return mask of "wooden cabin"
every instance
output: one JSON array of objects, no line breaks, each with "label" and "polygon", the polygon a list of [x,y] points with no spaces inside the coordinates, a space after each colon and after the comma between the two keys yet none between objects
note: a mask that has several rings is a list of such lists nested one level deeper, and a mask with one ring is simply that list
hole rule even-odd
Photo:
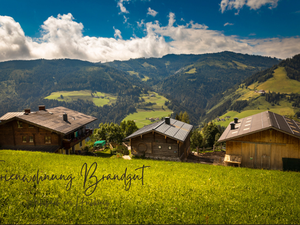
[{"label": "wooden cabin", "polygon": [[243,167],[269,169],[280,170],[300,170],[300,123],[293,120],[269,111],[267,111],[241,119],[235,118],[233,122],[228,126],[220,138],[218,142],[226,142],[226,155],[241,158],[241,166]]},{"label": "wooden cabin", "polygon": [[169,118],[165,118],[164,120],[145,126],[124,139],[125,140],[130,140],[131,152],[136,155],[145,155],[146,158],[160,159],[173,160],[178,161],[186,159],[189,153],[190,149],[190,137],[193,126],[189,124],[173,119]]},{"label": "wooden cabin", "polygon": [[96,118],[91,116],[86,115],[73,110],[68,109],[64,107],[59,107],[47,109],[43,106],[39,106],[39,111],[33,112],[29,109],[25,109],[25,112],[11,112],[7,113],[0,118],[0,149],[24,150],[35,151],[53,152],[57,153],[70,154],[85,147],[85,139],[92,134],[92,130],[86,129],[86,125],[96,120]]}]

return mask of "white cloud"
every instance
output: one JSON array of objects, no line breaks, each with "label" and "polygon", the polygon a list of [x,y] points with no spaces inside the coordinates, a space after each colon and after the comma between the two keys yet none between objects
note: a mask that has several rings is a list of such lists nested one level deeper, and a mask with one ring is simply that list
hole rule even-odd
[{"label": "white cloud", "polygon": [[114,31],[115,31],[114,36],[116,39],[118,38],[122,39],[121,32],[120,30],[116,29],[114,28],[116,27],[113,27]]},{"label": "white cloud", "polygon": [[127,2],[131,0],[119,0],[119,3],[118,1],[117,6],[120,8],[121,12],[119,13],[129,13],[123,4],[123,2]]},{"label": "white cloud", "polygon": [[231,26],[235,24],[231,23],[228,22],[223,25],[225,26]]},{"label": "white cloud", "polygon": [[222,13],[226,10],[236,9],[239,11],[235,14],[238,14],[240,9],[245,5],[249,7],[254,10],[256,10],[260,8],[264,5],[269,5],[269,9],[276,8],[279,0],[222,0],[220,4],[221,9]]},{"label": "white cloud", "polygon": [[[0,61],[4,61],[18,59],[32,59],[43,58],[47,59],[62,58],[69,58],[85,60],[94,62],[120,60],[126,60],[131,58],[150,57],[161,57],[167,54],[199,54],[226,51],[232,51],[241,53],[254,54],[282,58],[287,58],[300,53],[300,37],[261,39],[243,39],[236,36],[226,36],[222,32],[208,29],[206,25],[196,23],[192,21],[183,25],[175,25],[175,14],[170,12],[168,25],[162,26],[158,21],[145,23],[144,20],[137,24],[141,28],[145,29],[145,36],[141,38],[135,36],[128,40],[124,40],[119,29],[114,28],[114,38],[108,38],[84,36],[82,32],[84,27],[82,23],[75,22],[71,13],[64,15],[58,15],[56,18],[51,16],[45,21],[41,27],[41,37],[37,39],[33,39],[26,37],[20,25],[13,18],[6,16],[0,16]],[[166,42],[165,38],[172,41]]]},{"label": "white cloud", "polygon": [[156,16],[158,12],[157,12],[149,7],[148,10],[147,15],[150,15],[154,17]]}]

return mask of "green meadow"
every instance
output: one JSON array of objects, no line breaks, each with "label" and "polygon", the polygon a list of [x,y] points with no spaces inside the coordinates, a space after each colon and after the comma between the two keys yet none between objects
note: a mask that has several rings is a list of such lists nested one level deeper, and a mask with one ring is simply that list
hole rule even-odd
[{"label": "green meadow", "polygon": [[97,106],[103,106],[108,104],[109,105],[116,102],[117,97],[113,95],[105,93],[99,92],[94,92],[92,97],[91,92],[90,90],[82,90],[80,91],[64,91],[54,92],[50,95],[44,98],[47,99],[51,99],[61,101],[70,102],[75,101],[78,99],[92,101]]},{"label": "green meadow", "polygon": [[256,87],[257,90],[261,90],[262,89],[266,91],[270,91],[284,93],[300,93],[300,83],[299,81],[288,78],[286,71],[284,67],[278,67],[275,71],[274,69],[273,77],[269,79],[265,82],[261,84]]},{"label": "green meadow", "polygon": [[139,129],[140,128],[146,125],[153,123],[148,119],[145,118],[158,118],[165,117],[169,116],[172,112],[166,105],[165,107],[165,102],[169,100],[161,95],[160,95],[155,92],[149,92],[149,94],[144,94],[140,97],[144,99],[145,103],[155,103],[152,105],[147,107],[141,108],[137,108],[137,112],[135,113],[130,114],[123,120],[134,120]]},{"label": "green meadow", "polygon": [[[0,220],[0,224],[154,224],[281,224],[299,224],[300,207],[299,203],[300,197],[299,187],[300,183],[300,173],[217,166],[201,164],[140,159],[125,160],[118,158],[106,158],[21,151],[0,150],[0,161]],[[40,179],[31,180],[35,175]]]}]

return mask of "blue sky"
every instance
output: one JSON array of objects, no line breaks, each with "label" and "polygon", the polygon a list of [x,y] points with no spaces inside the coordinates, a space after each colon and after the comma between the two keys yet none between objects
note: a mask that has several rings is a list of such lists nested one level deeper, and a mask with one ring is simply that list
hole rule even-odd
[{"label": "blue sky", "polygon": [[61,1],[11,0],[1,2],[0,13],[0,62],[14,59],[59,58],[73,58],[97,62],[101,61],[126,60],[131,58],[148,57],[161,57],[167,54],[199,54],[226,51],[231,51],[250,54],[262,55],[280,58],[287,58],[300,53],[300,0],[187,0],[183,1],[159,0],[109,0]]}]

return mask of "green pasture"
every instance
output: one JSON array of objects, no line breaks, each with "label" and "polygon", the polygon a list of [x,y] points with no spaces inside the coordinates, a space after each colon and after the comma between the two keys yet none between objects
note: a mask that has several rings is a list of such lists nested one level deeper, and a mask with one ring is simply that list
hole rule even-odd
[{"label": "green pasture", "polygon": [[[228,126],[230,122],[232,122],[234,117],[240,118],[244,118],[258,113],[263,112],[268,110],[281,115],[294,115],[295,113],[291,105],[292,104],[287,101],[283,100],[279,102],[279,105],[275,105],[273,106],[269,103],[265,101],[264,101],[263,97],[260,97],[255,103],[254,101],[254,105],[247,106],[244,111],[240,112],[240,113],[236,111],[229,111],[225,114],[219,117],[221,119],[227,117],[225,116],[230,116],[230,118],[229,119],[225,119],[225,121],[221,121],[217,122],[215,119],[214,122],[218,125],[224,126],[226,127]],[[256,108],[255,110],[252,108]]]},{"label": "green pasture", "polygon": [[125,116],[124,120],[131,120],[135,121],[136,124],[138,128],[142,128],[143,126],[148,125],[152,123],[151,121],[146,119],[147,118],[157,118],[166,117],[172,113],[171,111],[141,111],[136,113],[130,114],[126,117]]},{"label": "green pasture", "polygon": [[[97,106],[103,106],[108,104],[109,105],[116,102],[117,97],[113,95],[105,93],[99,92],[97,92],[93,93],[94,97],[92,97],[91,92],[90,90],[83,90],[79,91],[64,91],[54,92],[50,95],[44,98],[47,99],[52,99],[60,101],[70,102],[75,101],[78,99],[92,101]],[[63,98],[60,98],[62,94]],[[103,98],[100,97],[102,96]]]},{"label": "green pasture", "polygon": [[[172,112],[166,105],[165,107],[165,102],[169,100],[161,95],[160,95],[155,92],[147,92],[150,94],[144,94],[140,97],[144,99],[145,103],[155,103],[154,105],[144,108],[138,108],[136,113],[130,114],[123,119],[126,120],[134,120],[138,128],[142,128],[144,126],[153,123],[148,119],[145,118],[158,118],[165,117],[169,116]],[[153,95],[155,96],[150,96]]]},{"label": "green pasture", "polygon": [[286,71],[284,67],[278,67],[275,71],[274,69],[273,77],[269,79],[265,82],[255,88],[258,90],[262,89],[266,91],[270,91],[284,93],[300,93],[300,82],[292,79],[289,79],[287,76]]},{"label": "green pasture", "polygon": [[[7,224],[299,224],[300,207],[299,203],[300,197],[299,187],[300,183],[300,173],[217,166],[201,164],[139,159],[126,160],[118,158],[107,158],[20,151],[0,150],[0,157],[0,183],[0,224]],[[36,181],[30,180],[34,175],[47,179]],[[23,182],[24,176],[28,178],[28,182]]]}]

